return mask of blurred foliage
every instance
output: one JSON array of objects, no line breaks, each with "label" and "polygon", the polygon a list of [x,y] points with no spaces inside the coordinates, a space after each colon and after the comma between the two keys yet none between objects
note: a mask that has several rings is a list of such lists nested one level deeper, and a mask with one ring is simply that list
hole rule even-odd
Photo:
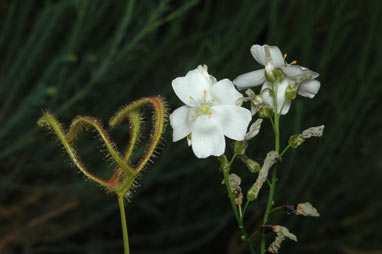
[{"label": "blurred foliage", "polygon": [[[285,243],[281,253],[382,253],[382,231],[380,225],[382,186],[382,160],[380,146],[382,140],[381,107],[382,29],[380,1],[313,0],[309,1],[198,1],[48,0],[42,1],[2,0],[0,7],[0,253],[122,253],[122,238],[117,201],[113,194],[106,194],[93,183],[83,181],[83,177],[76,173],[57,141],[35,125],[43,109],[51,109],[66,125],[77,114],[96,116],[105,123],[120,107],[143,96],[164,95],[173,109],[181,105],[171,89],[171,81],[199,64],[207,64],[211,74],[217,77],[234,79],[237,75],[259,68],[248,51],[254,43],[277,45],[293,60],[320,73],[321,89],[314,100],[299,97],[293,104],[290,113],[281,119],[282,144],[286,144],[289,136],[309,127],[326,124],[324,137],[319,140],[310,140],[286,155],[279,172],[279,181],[276,191],[276,204],[311,202],[320,212],[321,218],[290,217],[279,212],[271,216],[270,223],[285,225],[298,237],[299,243]],[[170,126],[166,133],[161,154],[139,180],[140,184],[127,207],[127,219],[133,253],[245,253],[245,246],[240,243],[239,235],[215,159],[197,160],[184,141],[172,144]],[[78,150],[85,163],[100,175],[111,174],[112,169],[103,158],[98,140],[90,132],[81,139]],[[271,128],[268,122],[250,145],[249,156],[261,162],[274,143]],[[264,211],[267,188],[260,193],[260,200],[251,205],[247,219],[252,230],[256,228]],[[244,178],[242,188],[247,189],[256,179],[237,161],[233,170]],[[111,134],[121,147],[128,137],[122,129]]]}]

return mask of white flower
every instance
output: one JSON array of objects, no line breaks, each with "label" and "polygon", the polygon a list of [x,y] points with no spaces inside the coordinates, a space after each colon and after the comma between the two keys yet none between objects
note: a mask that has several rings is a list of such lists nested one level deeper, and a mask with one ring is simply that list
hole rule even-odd
[{"label": "white flower", "polygon": [[320,75],[304,67],[293,64],[287,64],[279,48],[275,46],[262,45],[264,46],[256,45],[251,46],[251,52],[256,61],[266,68],[239,75],[233,82],[239,89],[243,89],[255,86],[262,85],[261,91],[265,90],[262,94],[263,100],[274,108],[273,99],[268,90],[272,88],[272,83],[266,80],[266,75],[273,77],[273,75],[278,75],[274,70],[280,70],[285,76],[280,83],[275,81],[274,85],[274,89],[277,90],[277,106],[278,110],[281,114],[285,114],[289,111],[290,101],[285,101],[285,89],[291,84],[295,84],[298,88],[298,94],[305,97],[313,98],[320,88],[320,82],[314,79]]},{"label": "white flower", "polygon": [[205,158],[212,155],[219,156],[223,154],[225,150],[225,136],[234,140],[244,140],[247,128],[252,117],[250,111],[234,104],[242,96],[235,88],[233,84],[230,80],[226,79],[216,82],[216,79],[207,73],[207,66],[198,66],[198,68],[188,72],[185,77],[179,77],[172,81],[172,86],[177,96],[185,105],[175,110],[170,116],[170,123],[173,129],[173,141],[175,142],[191,134],[192,144],[192,150],[198,158]]}]

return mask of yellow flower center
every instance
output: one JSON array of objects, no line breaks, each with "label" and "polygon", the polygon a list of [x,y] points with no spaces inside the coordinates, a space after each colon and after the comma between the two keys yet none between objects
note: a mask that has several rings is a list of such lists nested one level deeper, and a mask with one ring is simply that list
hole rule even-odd
[{"label": "yellow flower center", "polygon": [[200,113],[205,115],[208,114],[209,114],[210,110],[210,108],[208,104],[203,104],[199,109]]}]

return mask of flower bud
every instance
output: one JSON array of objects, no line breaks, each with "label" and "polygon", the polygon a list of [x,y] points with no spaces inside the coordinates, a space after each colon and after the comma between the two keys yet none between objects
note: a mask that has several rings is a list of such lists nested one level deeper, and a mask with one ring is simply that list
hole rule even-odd
[{"label": "flower bud", "polygon": [[223,172],[228,172],[230,168],[229,166],[229,162],[226,156],[225,155],[221,155],[223,156],[218,157],[220,164],[220,170]]},{"label": "flower bud", "polygon": [[296,84],[289,84],[285,91],[285,96],[286,100],[291,100],[295,99],[297,94],[298,88]]},{"label": "flower bud", "polygon": [[265,68],[265,77],[268,82],[273,83],[276,81],[276,77],[275,77],[273,69],[272,71],[271,68],[267,68],[268,64]]},{"label": "flower bud", "polygon": [[285,80],[286,76],[286,75],[280,68],[276,68],[273,70],[273,74],[276,80],[281,83],[281,82]]},{"label": "flower bud", "polygon": [[259,191],[259,188],[257,184],[255,182],[255,185],[254,183],[248,191],[247,194],[247,199],[250,201],[252,201],[256,199]]},{"label": "flower bud", "polygon": [[295,135],[294,135],[289,138],[289,142],[288,143],[290,147],[295,148],[296,148],[302,144],[305,140],[305,139],[301,137],[301,134],[297,134]]},{"label": "flower bud", "polygon": [[265,105],[261,107],[260,108],[258,112],[260,118],[272,118],[273,114],[273,110],[272,107],[268,106],[269,105]]},{"label": "flower bud", "polygon": [[249,143],[245,140],[241,141],[235,141],[234,144],[234,153],[238,155],[242,155],[245,154],[248,144]]},{"label": "flower bud", "polygon": [[251,159],[246,156],[241,156],[240,158],[241,160],[247,167],[251,173],[257,173],[259,172],[261,168],[260,164],[256,161]]}]

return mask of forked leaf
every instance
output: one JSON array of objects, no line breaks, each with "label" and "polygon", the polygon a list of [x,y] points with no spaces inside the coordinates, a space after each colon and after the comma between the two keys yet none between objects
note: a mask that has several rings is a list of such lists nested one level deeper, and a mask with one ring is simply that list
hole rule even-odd
[{"label": "forked leaf", "polygon": [[[123,157],[119,152],[106,131],[98,120],[92,117],[86,116],[78,116],[73,120],[69,130],[65,132],[58,120],[51,113],[47,112],[38,120],[38,125],[42,127],[47,127],[55,133],[63,145],[69,156],[74,163],[87,177],[120,196],[124,195],[133,187],[136,178],[153,155],[166,126],[167,118],[167,108],[165,100],[161,97],[147,97],[134,102],[120,109],[110,121],[109,123],[111,127],[117,127],[123,120],[128,119],[130,124],[130,140]],[[74,143],[83,130],[92,127],[104,143],[110,156],[118,166],[113,176],[109,180],[102,179],[92,174],[81,162],[73,147]],[[141,132],[142,119],[140,109],[147,105],[153,107],[153,126],[150,139],[147,145],[145,154],[141,158],[136,166],[132,166],[130,159],[133,153]]]}]

